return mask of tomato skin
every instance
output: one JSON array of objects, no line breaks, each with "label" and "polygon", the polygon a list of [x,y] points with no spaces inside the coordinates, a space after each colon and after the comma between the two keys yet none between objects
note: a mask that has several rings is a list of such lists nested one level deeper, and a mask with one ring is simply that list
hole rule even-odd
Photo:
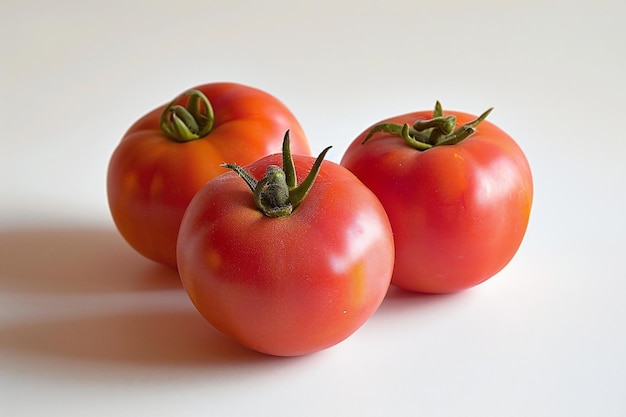
[{"label": "tomato skin", "polygon": [[[314,185],[305,199],[291,215],[281,218],[271,218],[262,214],[255,206],[250,189],[234,172],[226,172],[204,186],[193,199],[183,219],[178,240],[178,265],[182,283],[198,311],[216,328],[251,349],[271,355],[284,356],[304,355],[335,345],[356,331],[376,310],[384,298],[390,284],[394,254],[391,227],[384,209],[374,194],[346,169],[329,161],[324,161]],[[258,179],[264,176],[267,165],[281,165],[281,155],[271,155],[244,168]],[[293,155],[299,182],[311,168],[315,158]]]},{"label": "tomato skin", "polygon": [[[350,170],[377,195],[387,212],[394,232],[396,255],[392,284],[408,290],[427,293],[450,293],[470,288],[493,276],[508,264],[519,248],[528,225],[533,196],[533,185],[530,167],[521,149],[509,135],[488,121],[482,121],[472,135],[455,145],[436,146],[425,151],[417,151],[406,144],[400,137],[387,133],[376,133],[366,144],[361,143],[371,128],[367,129],[353,141],[344,154],[341,164]],[[422,111],[385,119],[382,123],[412,124],[417,120],[431,119],[432,112]],[[448,111],[443,114],[457,116],[457,126],[473,121],[477,117],[463,112]]]},{"label": "tomato skin", "polygon": [[107,191],[110,210],[117,228],[128,243],[137,251],[149,259],[176,268],[176,241],[181,219],[187,206],[197,191],[208,181],[224,171],[219,165],[226,161],[234,161],[241,164],[247,164],[267,155],[280,151],[285,130],[290,130],[293,150],[302,154],[310,154],[309,145],[301,126],[289,109],[276,98],[258,89],[234,83],[213,83],[194,87],[208,98],[214,110],[215,118],[213,130],[205,137],[182,143],[171,140],[160,129],[160,117],[166,105],[158,107],[135,122],[125,134],[111,157],[107,177]]}]

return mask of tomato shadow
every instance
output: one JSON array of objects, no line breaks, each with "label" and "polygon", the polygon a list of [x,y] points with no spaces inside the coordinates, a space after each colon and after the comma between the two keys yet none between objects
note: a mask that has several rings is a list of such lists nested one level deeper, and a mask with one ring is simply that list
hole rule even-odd
[{"label": "tomato shadow", "polygon": [[250,350],[238,344],[208,325],[198,313],[190,308],[150,311],[116,313],[47,320],[31,323],[0,327],[0,351],[3,361],[8,360],[12,367],[22,373],[63,372],[64,377],[84,378],[86,372],[105,369],[110,372],[117,370],[125,372],[142,369],[155,369],[167,373],[168,369],[204,370],[237,365],[272,362],[277,359]]},{"label": "tomato shadow", "polygon": [[375,314],[380,316],[397,314],[404,311],[411,310],[427,310],[441,308],[452,303],[456,303],[461,299],[467,299],[470,295],[470,291],[462,291],[454,293],[442,294],[434,294],[422,293],[405,290],[394,285],[391,285],[383,301]]},{"label": "tomato shadow", "polygon": [[0,296],[27,304],[13,318],[9,307],[0,321],[0,368],[5,367],[20,374],[32,374],[41,377],[87,380],[95,378],[114,378],[115,382],[127,377],[137,378],[144,372],[172,375],[171,371],[203,372],[221,369],[225,372],[253,366],[270,366],[299,363],[298,358],[279,358],[262,354],[243,347],[209,325],[186,298],[176,271],[145,259],[133,251],[112,227],[15,228],[0,231]]},{"label": "tomato shadow", "polygon": [[71,227],[26,227],[0,230],[0,291],[8,292],[48,294],[64,294],[156,290],[180,288],[181,285],[176,271],[147,260],[130,248],[114,228],[69,226]]}]

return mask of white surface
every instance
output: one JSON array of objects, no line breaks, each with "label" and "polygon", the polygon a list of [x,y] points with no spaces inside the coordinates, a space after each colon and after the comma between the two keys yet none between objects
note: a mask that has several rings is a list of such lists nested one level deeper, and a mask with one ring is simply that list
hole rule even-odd
[{"label": "white surface", "polygon": [[[1,82],[0,223],[0,416],[419,416],[622,416],[626,414],[625,268],[624,263],[626,194],[624,120],[626,109],[625,3],[618,1],[371,1],[131,1],[109,0],[98,5],[77,1],[4,1],[0,7]],[[170,272],[139,257],[120,239],[109,217],[104,185],[108,158],[128,126],[138,117],[194,84],[223,80],[246,83],[268,91],[283,100],[301,120],[316,153],[329,144],[334,146],[328,158],[337,162],[350,141],[368,125],[387,116],[432,107],[438,98],[448,108],[477,113],[495,105],[490,119],[512,135],[524,149],[533,169],[536,189],[534,209],[526,239],[514,260],[498,276],[475,288],[449,297],[410,296],[393,290],[374,317],[347,341],[318,354],[289,360],[266,357],[241,349],[203,323]]]}]

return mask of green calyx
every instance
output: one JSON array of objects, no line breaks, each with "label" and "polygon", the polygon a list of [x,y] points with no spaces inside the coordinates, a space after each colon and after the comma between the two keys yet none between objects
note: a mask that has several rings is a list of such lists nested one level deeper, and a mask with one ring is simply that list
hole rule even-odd
[{"label": "green calyx", "polygon": [[442,107],[439,101],[437,101],[433,113],[433,118],[425,120],[418,120],[412,126],[406,124],[383,123],[374,126],[368,133],[362,142],[364,145],[376,132],[383,132],[399,136],[409,145],[418,150],[423,151],[436,146],[454,145],[459,143],[471,135],[476,131],[475,127],[485,119],[494,108],[488,109],[476,119],[457,128],[456,127],[456,116],[444,116]]},{"label": "green calyx", "polygon": [[275,165],[268,165],[265,177],[258,181],[241,166],[234,164],[222,164],[223,167],[231,169],[242,178],[253,192],[254,201],[258,209],[268,217],[285,217],[289,215],[299,206],[309,193],[318,174],[323,160],[330,147],[323,150],[315,161],[309,173],[302,183],[298,185],[293,159],[290,148],[289,130],[284,137],[282,149],[282,168]]},{"label": "green calyx", "polygon": [[177,142],[186,142],[207,136],[212,130],[214,123],[214,114],[212,106],[206,96],[199,90],[192,89],[184,93],[169,103],[161,114],[160,123],[160,128],[168,138]]}]

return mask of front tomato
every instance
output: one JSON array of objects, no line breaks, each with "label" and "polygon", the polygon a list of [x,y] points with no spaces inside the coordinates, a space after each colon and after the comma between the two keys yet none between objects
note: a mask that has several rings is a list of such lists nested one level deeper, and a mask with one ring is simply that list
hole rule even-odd
[{"label": "front tomato", "polygon": [[214,327],[251,349],[272,355],[291,356],[307,354],[335,345],[356,331],[374,312],[383,300],[390,283],[394,255],[391,228],[384,209],[374,194],[346,169],[329,161],[321,162],[323,154],[315,161],[312,157],[294,155],[292,166],[290,156],[282,159],[283,169],[277,169],[282,162],[279,154],[266,157],[243,168],[227,165],[239,173],[227,172],[206,184],[193,199],[183,219],[178,240],[178,266],[182,282],[196,308]]},{"label": "front tomato", "polygon": [[109,205],[113,219],[120,233],[133,248],[146,257],[162,264],[176,267],[176,241],[181,219],[187,206],[197,191],[208,181],[221,173],[219,166],[224,160],[231,160],[241,164],[247,164],[267,155],[280,151],[282,134],[289,128],[292,133],[294,151],[304,154],[310,154],[309,145],[300,125],[288,108],[276,98],[258,89],[234,83],[212,83],[199,86],[184,93],[169,104],[155,109],[137,121],[125,134],[112,156],[108,169],[107,188]]},{"label": "front tomato", "polygon": [[520,246],[528,224],[533,194],[531,171],[523,152],[511,137],[494,125],[484,120],[489,111],[478,117],[460,112],[443,112],[438,102],[435,111],[411,113],[387,119],[367,129],[352,142],[340,163],[349,169],[377,195],[387,211],[394,232],[396,257],[392,283],[408,290],[431,293],[449,293],[475,286],[500,271],[512,258]]}]

